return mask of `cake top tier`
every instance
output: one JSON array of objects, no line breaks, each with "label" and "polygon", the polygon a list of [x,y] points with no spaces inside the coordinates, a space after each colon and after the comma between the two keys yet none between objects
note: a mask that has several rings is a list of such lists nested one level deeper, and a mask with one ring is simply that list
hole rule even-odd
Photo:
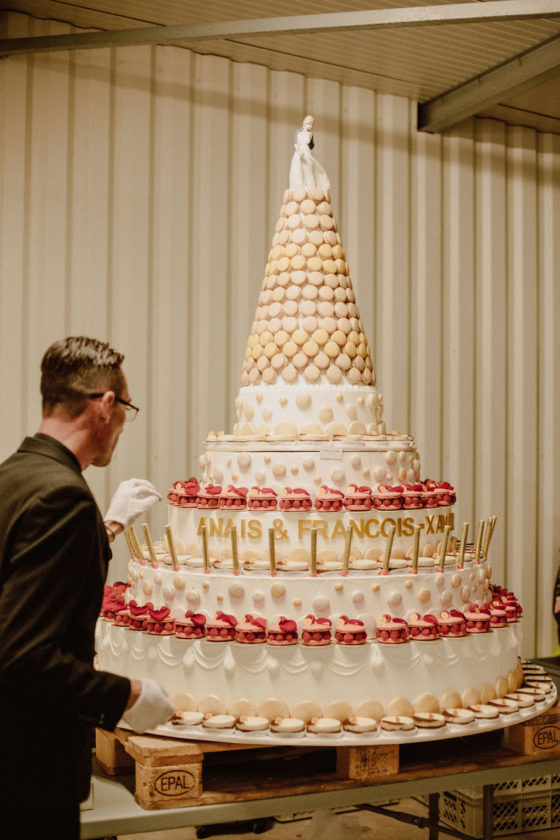
[{"label": "cake top tier", "polygon": [[313,140],[310,129],[309,117],[295,136],[289,188],[285,193],[245,354],[237,403],[238,422],[234,430],[236,434],[283,434],[374,435],[383,433],[381,396],[375,390],[375,377],[370,350],[360,318],[345,253],[333,212],[326,173],[311,154]]}]

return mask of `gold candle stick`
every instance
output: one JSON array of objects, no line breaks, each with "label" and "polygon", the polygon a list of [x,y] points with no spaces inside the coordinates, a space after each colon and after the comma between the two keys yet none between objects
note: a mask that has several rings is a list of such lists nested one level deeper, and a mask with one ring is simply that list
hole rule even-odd
[{"label": "gold candle stick", "polygon": [[275,576],[277,572],[276,568],[275,547],[275,542],[274,529],[270,527],[269,532],[269,551],[270,569],[271,575]]},{"label": "gold candle stick", "polygon": [[238,575],[240,570],[239,567],[238,549],[237,530],[235,524],[231,529],[232,560],[233,564],[233,570],[234,574]]},{"label": "gold candle stick", "polygon": [[451,526],[447,525],[444,528],[444,533],[440,549],[440,554],[438,562],[438,571],[443,572],[446,558],[448,545]]},{"label": "gold candle stick", "polygon": [[462,528],[459,555],[457,566],[458,569],[463,569],[464,565],[464,558],[467,542],[468,533],[469,529],[469,522],[464,522]]},{"label": "gold candle stick", "polygon": [[206,525],[203,525],[201,529],[202,546],[203,556],[203,564],[205,573],[209,573],[210,569],[208,550],[207,529]]},{"label": "gold candle stick", "polygon": [[389,570],[391,553],[395,534],[396,528],[394,524],[387,537],[385,551],[385,556],[383,566],[383,574],[389,574]]},{"label": "gold candle stick", "polygon": [[317,575],[317,528],[312,528],[311,533],[311,573],[313,577]]},{"label": "gold candle stick", "polygon": [[417,575],[418,568],[420,537],[421,531],[422,529],[420,525],[416,525],[414,531],[413,555],[412,560],[412,572]]},{"label": "gold candle stick", "polygon": [[125,539],[129,552],[131,560],[137,559],[131,539],[130,534],[130,528],[128,528],[123,531]]},{"label": "gold candle stick", "polygon": [[480,565],[480,554],[483,536],[485,524],[484,520],[479,520],[478,525],[474,553],[474,559],[473,561],[475,565]]},{"label": "gold candle stick", "polygon": [[343,562],[343,575],[347,575],[349,570],[349,563],[351,546],[353,531],[352,527],[348,527],[346,534],[345,548]]},{"label": "gold candle stick", "polygon": [[158,564],[150,532],[148,525],[145,522],[142,527],[147,548],[150,559],[151,564],[153,568],[157,568]]},{"label": "gold candle stick", "polygon": [[169,551],[172,561],[174,571],[179,571],[179,564],[175,548],[174,541],[171,529],[169,525],[165,525],[165,532]]},{"label": "gold candle stick", "polygon": [[137,537],[134,527],[130,527],[130,537],[133,548],[136,555],[142,565],[145,565],[146,561],[145,557]]},{"label": "gold candle stick", "polygon": [[488,554],[491,541],[493,537],[494,529],[496,524],[497,518],[496,516],[491,516],[488,522],[485,543],[483,552],[483,556],[486,560],[488,558]]}]

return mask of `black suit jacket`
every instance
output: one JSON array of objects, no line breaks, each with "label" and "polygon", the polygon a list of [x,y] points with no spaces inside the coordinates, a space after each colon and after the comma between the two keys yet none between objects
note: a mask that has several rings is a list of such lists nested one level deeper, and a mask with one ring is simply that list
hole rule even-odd
[{"label": "black suit jacket", "polygon": [[93,670],[95,624],[99,612],[110,554],[103,520],[75,457],[65,446],[47,435],[39,434],[24,440],[18,451],[0,466],[0,804],[13,805],[26,802],[58,804],[84,798],[88,793],[92,727],[114,728],[126,706],[130,688],[129,679]]}]

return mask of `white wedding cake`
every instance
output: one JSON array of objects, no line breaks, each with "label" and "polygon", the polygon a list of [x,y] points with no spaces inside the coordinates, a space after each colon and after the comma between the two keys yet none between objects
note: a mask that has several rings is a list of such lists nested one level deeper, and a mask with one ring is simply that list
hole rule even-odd
[{"label": "white wedding cake", "polygon": [[[307,138],[307,155],[292,163],[292,184],[285,192],[246,349],[236,406],[238,419],[231,434],[209,434],[200,461],[201,477],[175,482],[169,492],[169,524],[164,541],[140,547],[134,533],[128,533],[131,554],[128,583],[108,591],[98,635],[99,666],[132,677],[151,677],[163,683],[189,720],[217,720],[229,727],[254,718],[281,729],[283,721],[299,721],[305,728],[329,719],[349,727],[357,720],[435,720],[464,714],[464,719],[520,688],[523,678],[518,656],[521,633],[520,608],[513,594],[492,585],[488,550],[494,519],[476,530],[476,544],[468,544],[465,527],[460,542],[453,536],[455,493],[447,481],[423,480],[419,455],[411,435],[386,430],[382,401],[322,167],[317,180]],[[295,157],[302,155],[302,138],[297,133]]]}]

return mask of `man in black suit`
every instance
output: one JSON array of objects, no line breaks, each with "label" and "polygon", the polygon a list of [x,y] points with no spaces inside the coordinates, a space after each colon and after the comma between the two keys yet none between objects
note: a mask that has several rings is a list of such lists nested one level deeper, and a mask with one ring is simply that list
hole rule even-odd
[{"label": "man in black suit", "polygon": [[147,511],[160,497],[151,483],[134,478],[119,487],[104,521],[81,472],[90,465],[108,465],[127,417],[135,415],[122,366],[123,356],[98,340],[75,336],[53,344],[43,358],[41,384],[43,418],[38,434],[24,440],[17,452],[0,465],[0,835],[3,839],[76,840],[79,836],[79,803],[89,793],[92,726],[112,729],[123,715],[138,732],[168,720],[174,710],[157,683],[129,679],[93,669],[94,632],[111,552],[108,544],[139,515]]}]

